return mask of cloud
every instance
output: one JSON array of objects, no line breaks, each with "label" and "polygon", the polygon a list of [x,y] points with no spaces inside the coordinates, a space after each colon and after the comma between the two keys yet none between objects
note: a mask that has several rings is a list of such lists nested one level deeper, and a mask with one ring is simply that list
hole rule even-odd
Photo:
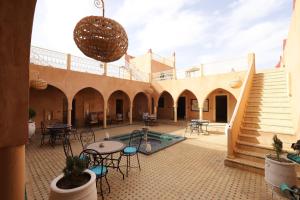
[{"label": "cloud", "polygon": [[[245,56],[250,52],[256,52],[258,66],[274,66],[278,60],[281,51],[282,41],[287,35],[290,16],[291,1],[288,5],[285,0],[224,0],[218,6],[208,0],[165,0],[161,1],[153,0],[126,0],[120,1],[112,0],[105,3],[107,16],[120,22],[127,32],[129,39],[129,53],[135,55],[145,53],[150,47],[156,53],[166,56],[170,56],[172,52],[176,51],[177,67],[195,65],[216,60]],[[95,8],[92,1],[50,0],[41,0],[37,2],[32,40],[32,44],[51,49],[82,56],[73,40],[73,30],[76,24],[81,18],[91,15],[101,15],[99,9]]]}]

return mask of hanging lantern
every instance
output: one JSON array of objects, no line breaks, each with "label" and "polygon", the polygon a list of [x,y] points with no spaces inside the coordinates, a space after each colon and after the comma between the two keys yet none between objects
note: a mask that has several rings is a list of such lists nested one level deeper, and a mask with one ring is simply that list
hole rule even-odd
[{"label": "hanging lantern", "polygon": [[114,20],[104,17],[104,4],[103,0],[95,0],[95,7],[102,8],[103,16],[89,16],[84,18],[79,21],[75,27],[73,34],[75,43],[80,50],[87,56],[99,61],[106,62],[106,63],[115,61],[119,59],[127,52],[128,46],[128,40],[127,35],[123,27],[119,23]]},{"label": "hanging lantern", "polygon": [[30,82],[30,86],[35,89],[39,90],[43,90],[46,89],[48,85],[47,82],[41,79],[34,79],[36,80],[31,80]]},{"label": "hanging lantern", "polygon": [[40,73],[36,72],[32,74],[36,77],[34,79],[30,80],[30,87],[31,87],[38,90],[43,90],[47,88],[48,84],[45,80],[39,78],[39,74]]}]

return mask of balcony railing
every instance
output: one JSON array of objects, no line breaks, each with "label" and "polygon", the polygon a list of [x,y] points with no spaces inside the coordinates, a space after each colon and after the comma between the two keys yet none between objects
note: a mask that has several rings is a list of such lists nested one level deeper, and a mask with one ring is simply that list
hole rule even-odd
[{"label": "balcony railing", "polygon": [[50,50],[37,47],[31,46],[30,58],[30,62],[38,65],[47,66],[63,69],[67,69],[67,54],[62,53],[60,52],[52,51]]},{"label": "balcony railing", "polygon": [[203,69],[203,76],[211,75],[222,74],[233,72],[243,71],[247,71],[249,67],[248,66],[248,60],[247,56],[243,56],[245,57],[241,57],[233,59],[220,61],[213,62],[207,63],[202,65]]},{"label": "balcony railing", "polygon": [[173,58],[169,58],[163,57],[157,54],[153,53],[152,54],[152,59],[156,61],[172,67],[174,64],[173,60],[171,59]]},{"label": "balcony railing", "polygon": [[173,70],[165,70],[167,71],[155,72],[157,73],[152,73],[152,80],[157,81],[170,80],[174,79],[173,74]]},{"label": "balcony railing", "polygon": [[104,73],[104,64],[98,61],[92,60],[94,59],[89,59],[75,56],[71,56],[71,70],[75,71],[84,72],[101,75],[105,74]]}]

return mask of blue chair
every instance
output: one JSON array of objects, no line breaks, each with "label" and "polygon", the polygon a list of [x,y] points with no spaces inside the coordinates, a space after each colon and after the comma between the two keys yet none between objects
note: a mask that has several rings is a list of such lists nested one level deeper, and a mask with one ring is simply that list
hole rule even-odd
[{"label": "blue chair", "polygon": [[300,189],[296,186],[292,186],[291,188],[285,183],[283,183],[280,185],[280,189],[283,194],[285,194],[286,197],[291,200],[299,200],[300,198]]},{"label": "blue chair", "polygon": [[128,146],[125,147],[121,153],[122,156],[126,156],[126,175],[128,178],[128,170],[131,166],[130,158],[135,155],[137,156],[138,166],[140,171],[141,169],[140,164],[139,157],[138,155],[141,144],[143,137],[144,134],[139,130],[134,130],[131,134],[129,139],[129,143]]},{"label": "blue chair", "polygon": [[102,185],[102,178],[104,177],[108,186],[109,192],[110,194],[110,186],[108,182],[107,177],[108,169],[106,165],[104,165],[105,161],[109,155],[101,155],[96,151],[92,149],[85,149],[80,153],[79,158],[83,159],[85,160],[87,164],[87,168],[92,171],[96,174],[96,188],[98,185],[99,180],[100,182],[100,190],[102,198],[103,199],[104,199]]}]

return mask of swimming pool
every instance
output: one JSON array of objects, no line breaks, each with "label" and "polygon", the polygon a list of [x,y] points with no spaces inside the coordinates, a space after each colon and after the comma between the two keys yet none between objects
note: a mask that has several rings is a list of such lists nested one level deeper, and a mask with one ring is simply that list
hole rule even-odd
[{"label": "swimming pool", "polygon": [[[143,139],[140,147],[139,152],[142,153],[146,155],[150,155],[161,150],[173,145],[186,139],[185,137],[163,133],[151,131],[148,131],[147,136],[147,140],[151,145],[151,151],[147,152],[146,149],[146,143],[144,139]],[[130,133],[126,134],[124,134],[119,136],[115,136],[110,139],[112,139],[121,141],[127,145],[128,145],[130,136]],[[142,130],[140,134],[142,134],[143,136],[144,132]]]}]

